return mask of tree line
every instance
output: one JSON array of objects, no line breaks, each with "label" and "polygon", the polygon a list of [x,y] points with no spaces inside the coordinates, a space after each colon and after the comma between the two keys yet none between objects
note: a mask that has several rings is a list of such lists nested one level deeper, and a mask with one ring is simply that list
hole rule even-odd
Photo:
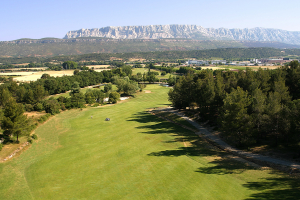
[{"label": "tree line", "polygon": [[28,63],[32,62],[33,63],[50,63],[54,61],[63,63],[63,62],[71,60],[77,62],[85,61],[86,62],[109,62],[112,58],[116,58],[121,59],[124,61],[129,61],[130,58],[137,58],[144,59],[148,61],[171,61],[176,62],[180,59],[192,58],[201,59],[221,58],[227,60],[241,60],[239,61],[248,60],[251,58],[267,58],[271,57],[278,56],[300,55],[300,49],[285,49],[285,50],[273,48],[219,48],[217,49],[201,50],[179,51],[163,51],[143,52],[121,53],[97,53],[78,55],[54,56],[50,58],[30,57],[14,57],[0,58],[0,63],[3,63],[5,65],[11,64]]},{"label": "tree line", "polygon": [[[95,106],[105,103],[103,98],[109,98],[108,102],[115,103],[119,100],[121,94],[128,95],[132,95],[139,90],[143,89],[145,86],[130,79],[132,71],[130,66],[124,66],[120,68],[98,72],[91,70],[82,70],[84,71],[74,70],[74,76],[52,77],[48,74],[43,74],[41,78],[34,82],[26,83],[17,83],[11,79],[0,86],[0,123],[3,134],[0,134],[0,140],[4,139],[4,143],[11,142],[18,142],[21,135],[27,135],[38,125],[29,120],[24,114],[25,111],[44,111],[52,115],[58,113],[62,110],[85,107],[85,104],[89,104]],[[106,83],[103,90],[97,89],[88,89],[84,95],[80,90],[80,89],[87,86],[100,84],[102,83]],[[66,92],[69,91],[69,97],[65,97],[61,96],[57,98],[51,97],[47,99],[47,96]],[[112,91],[112,85],[110,82],[117,84],[117,92]]]},{"label": "tree line", "polygon": [[179,78],[173,88],[168,92],[169,98],[175,108],[182,109],[188,108],[197,110],[202,120],[208,120],[215,126],[222,130],[225,136],[241,146],[246,146],[265,143],[295,145],[300,141],[300,67],[298,61],[292,61],[287,65],[274,70],[264,70],[260,68],[257,72],[248,68],[244,71],[235,72],[218,70],[218,71],[205,70],[197,71],[191,71],[186,75]]}]

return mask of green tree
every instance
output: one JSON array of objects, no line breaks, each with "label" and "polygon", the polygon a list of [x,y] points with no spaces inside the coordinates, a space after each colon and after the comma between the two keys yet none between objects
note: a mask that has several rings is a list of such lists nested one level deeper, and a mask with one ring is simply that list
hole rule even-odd
[{"label": "green tree", "polygon": [[87,104],[91,104],[95,103],[95,99],[96,99],[94,95],[93,91],[94,90],[88,89],[85,94],[85,100]]},{"label": "green tree", "polygon": [[59,110],[61,107],[58,101],[53,99],[48,100],[44,101],[44,105],[43,106],[46,112],[46,113],[50,113],[50,114],[54,115],[60,112]]},{"label": "green tree", "polygon": [[3,134],[9,136],[13,135],[17,137],[17,142],[19,142],[19,136],[27,132],[28,124],[27,118],[24,114],[24,112],[23,105],[21,104],[16,103],[16,101],[12,98],[10,98],[7,103],[4,110],[4,115],[2,120],[1,127],[4,131]]},{"label": "green tree", "polygon": [[79,93],[81,89],[78,82],[75,81],[75,83],[74,81],[71,87],[71,90],[70,95],[72,95],[76,93]]},{"label": "green tree", "polygon": [[124,85],[123,89],[124,93],[128,95],[132,95],[132,94],[136,93],[137,90],[139,90],[138,83],[137,83],[133,81],[129,81]]},{"label": "green tree", "polygon": [[251,129],[253,125],[252,125],[250,117],[247,113],[247,109],[250,104],[250,100],[248,95],[247,92],[243,91],[243,89],[239,87],[236,88],[238,89],[233,89],[231,93],[226,95],[226,97],[224,100],[224,107],[223,105],[224,112],[222,118],[222,128],[226,134],[226,135],[231,136],[237,141],[239,145],[241,145],[247,143],[251,140]]},{"label": "green tree", "polygon": [[2,90],[0,90],[0,106],[5,106],[9,100],[12,96],[8,89],[6,88],[2,88]]},{"label": "green tree", "polygon": [[255,128],[255,132],[258,142],[259,137],[262,138],[262,133],[266,132],[265,131],[266,120],[268,116],[265,113],[267,106],[267,98],[266,94],[263,93],[263,91],[257,88],[253,92],[251,100],[251,117],[252,117]]},{"label": "green tree", "polygon": [[76,62],[72,61],[65,61],[62,65],[64,69],[77,69],[78,64]]},{"label": "green tree", "polygon": [[117,103],[118,100],[120,100],[120,94],[117,92],[111,92],[109,95],[109,100],[108,101],[113,104]]},{"label": "green tree", "polygon": [[106,93],[112,90],[112,85],[113,84],[109,83],[105,85],[104,88],[104,92]]},{"label": "green tree", "polygon": [[100,90],[93,90],[93,94],[95,98],[97,103],[101,103],[102,105],[103,101],[104,97],[105,99],[105,94]]},{"label": "green tree", "polygon": [[45,73],[43,75],[42,73],[41,79],[46,79],[50,78],[50,75]]},{"label": "green tree", "polygon": [[75,81],[76,82],[73,82],[72,88],[70,93],[72,105],[74,107],[80,108],[84,107],[84,105],[86,101],[85,102],[85,97],[83,93],[81,92],[80,91],[79,83]]}]

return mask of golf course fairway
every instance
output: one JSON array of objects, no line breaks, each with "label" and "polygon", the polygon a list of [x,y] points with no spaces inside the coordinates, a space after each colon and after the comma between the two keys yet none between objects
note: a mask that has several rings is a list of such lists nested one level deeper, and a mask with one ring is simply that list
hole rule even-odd
[{"label": "golf course fairway", "polygon": [[[39,126],[35,131],[38,136],[38,140],[19,156],[0,164],[0,199],[133,199],[263,199],[289,199],[299,194],[299,184],[293,179],[274,171],[255,168],[226,157],[226,153],[204,147],[207,144],[192,132],[171,123],[146,112],[148,108],[161,107],[169,105],[167,94],[169,89],[156,85],[148,85],[146,89],[151,91],[151,93],[140,92],[136,97],[114,105],[94,108],[75,109],[63,112],[50,118],[47,122]],[[110,121],[104,120],[110,117]]]}]

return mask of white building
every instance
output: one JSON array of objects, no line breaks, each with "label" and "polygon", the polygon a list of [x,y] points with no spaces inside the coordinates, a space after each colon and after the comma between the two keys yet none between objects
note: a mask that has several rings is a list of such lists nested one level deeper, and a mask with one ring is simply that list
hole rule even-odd
[{"label": "white building", "polygon": [[201,65],[206,64],[204,65],[215,64],[221,64],[219,63],[223,64],[226,64],[226,60],[213,60],[209,61],[199,60],[188,60],[187,64],[192,65]]}]

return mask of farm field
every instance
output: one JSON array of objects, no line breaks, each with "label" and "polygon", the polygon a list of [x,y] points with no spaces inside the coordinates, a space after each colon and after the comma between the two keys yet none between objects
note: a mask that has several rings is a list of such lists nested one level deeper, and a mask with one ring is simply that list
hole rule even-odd
[{"label": "farm field", "polygon": [[[135,75],[138,73],[139,73],[143,74],[148,72],[149,70],[148,68],[133,68],[132,70],[132,74]],[[151,69],[150,70],[152,72],[156,72],[154,71],[159,72],[159,70]]]},{"label": "farm field", "polygon": [[6,76],[19,76],[12,78],[16,81],[23,82],[36,81],[36,80],[41,78],[42,75],[46,73],[50,75],[51,76],[58,77],[65,76],[63,75],[69,76],[73,75],[74,71],[75,70],[63,70],[61,71],[48,71],[30,72],[18,72],[4,73],[0,73],[0,77],[1,75]]},{"label": "farm field", "polygon": [[[146,73],[148,72],[148,68],[135,68],[133,69],[132,70],[132,74],[135,75],[140,72],[142,74]],[[168,79],[170,75],[173,76],[178,76],[173,74],[168,73],[164,76],[160,76],[162,75],[155,76],[160,79],[162,78],[165,79]],[[154,72],[158,72],[160,74],[162,73],[158,70],[152,69],[149,71]]]},{"label": "farm field", "polygon": [[86,67],[90,68],[91,70],[92,68],[97,69],[109,68],[112,66],[108,65],[87,65]]},{"label": "farm field", "polygon": [[[145,112],[147,109],[169,105],[167,98],[168,88],[152,85],[148,85],[146,89],[152,93],[138,93],[136,97],[125,102],[110,106],[96,108],[76,109],[64,112],[51,118],[45,123],[37,128],[35,132],[39,139],[27,150],[18,157],[4,163],[0,163],[0,193],[1,199],[223,199],[293,199],[300,196],[298,181],[273,171],[258,169],[222,156],[226,156],[226,154],[217,150],[206,148],[207,144],[192,132]],[[111,121],[104,121],[108,116]]]}]

